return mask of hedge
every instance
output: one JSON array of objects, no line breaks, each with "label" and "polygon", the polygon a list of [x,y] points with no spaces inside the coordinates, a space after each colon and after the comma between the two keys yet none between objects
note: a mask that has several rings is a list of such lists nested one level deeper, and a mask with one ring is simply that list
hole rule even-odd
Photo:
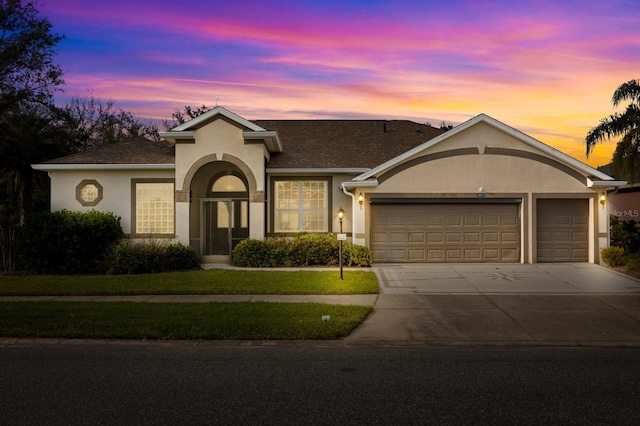
[{"label": "hedge", "polygon": [[[250,267],[284,267],[307,266],[335,266],[339,264],[339,244],[335,234],[321,234],[301,233],[292,238],[281,238],[258,240],[249,238],[239,243],[233,251],[233,261],[235,266]],[[368,247],[352,244],[348,242],[343,242],[343,264],[347,266],[358,266],[363,267],[370,266],[372,262],[371,252]]]}]

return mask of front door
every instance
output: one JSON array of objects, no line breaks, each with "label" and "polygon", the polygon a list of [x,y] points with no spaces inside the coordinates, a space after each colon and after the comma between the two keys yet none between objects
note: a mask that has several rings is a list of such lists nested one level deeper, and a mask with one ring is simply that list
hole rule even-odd
[{"label": "front door", "polygon": [[213,256],[217,257],[221,260],[229,259],[235,245],[244,239],[248,238],[249,234],[248,217],[249,217],[248,206],[248,200],[244,199],[203,199],[201,202],[201,248],[203,256]]}]

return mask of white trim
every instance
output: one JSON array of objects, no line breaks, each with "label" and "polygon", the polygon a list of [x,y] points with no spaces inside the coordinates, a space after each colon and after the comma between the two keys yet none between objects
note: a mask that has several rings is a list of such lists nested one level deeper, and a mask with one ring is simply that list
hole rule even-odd
[{"label": "white trim", "polygon": [[187,130],[197,126],[201,123],[212,119],[217,115],[221,115],[253,131],[266,131],[262,127],[258,126],[234,113],[220,106],[217,106],[212,109],[172,129],[170,132],[177,132]]},{"label": "white trim", "polygon": [[602,188],[603,187],[607,188],[610,187],[617,187],[627,185],[628,181],[618,181],[614,180],[602,181],[592,181],[591,179],[587,179],[587,186],[590,187]]},{"label": "white trim", "polygon": [[267,148],[271,153],[277,153],[282,152],[283,149],[279,137],[278,133],[275,131],[256,131],[246,132],[246,131],[242,133],[245,140],[262,140]]},{"label": "white trim", "polygon": [[267,168],[265,173],[272,174],[361,174],[371,169],[365,168]]},{"label": "white trim", "polygon": [[555,158],[561,162],[589,176],[593,176],[603,180],[608,180],[612,182],[613,178],[557,150],[485,114],[479,114],[479,115],[457,126],[443,134],[404,153],[386,162],[355,178],[354,181],[360,181],[365,180],[398,165],[412,156],[421,152],[477,124],[482,122],[494,127],[511,136]]},{"label": "white trim", "polygon": [[378,182],[377,180],[370,180],[366,181],[359,181],[355,182],[355,181],[342,182],[339,187],[346,188],[350,188],[371,187],[377,187],[379,183]]},{"label": "white trim", "polygon": [[167,140],[174,141],[178,139],[195,139],[195,131],[170,131],[166,132],[159,132],[159,136]]},{"label": "white trim", "polygon": [[161,170],[175,170],[175,164],[33,164],[32,167],[35,170],[51,171],[56,170],[148,170],[152,169]]}]

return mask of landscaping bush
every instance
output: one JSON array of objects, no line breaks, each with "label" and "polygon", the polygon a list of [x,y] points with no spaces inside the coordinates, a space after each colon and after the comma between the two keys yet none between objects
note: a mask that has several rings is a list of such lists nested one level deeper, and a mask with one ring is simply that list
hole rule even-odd
[{"label": "landscaping bush", "polygon": [[280,265],[284,262],[284,245],[272,240],[258,240],[249,238],[238,243],[233,252],[233,261],[234,265],[249,267],[274,267]]},{"label": "landscaping bush", "polygon": [[331,234],[319,234],[303,233],[298,235],[288,244],[287,259],[292,266],[335,265],[339,263],[338,256],[339,244],[335,235]]},{"label": "landscaping bush", "polygon": [[611,245],[614,246],[623,248],[626,253],[629,254],[640,252],[640,225],[634,221],[621,221],[614,215],[610,215],[610,229]]},{"label": "landscaping bush", "polygon": [[619,247],[614,247],[612,246],[601,249],[601,255],[603,260],[608,266],[613,267],[624,265],[624,257],[625,253],[623,248]]},{"label": "landscaping bush", "polygon": [[343,248],[345,253],[344,257],[344,261],[348,266],[367,267],[371,265],[372,261],[372,254],[369,248],[365,246],[357,245],[349,243],[346,243]]},{"label": "landscaping bush", "polygon": [[88,274],[100,272],[106,256],[114,244],[124,237],[119,218],[111,213],[94,211],[86,212],[73,212],[64,210],[57,212],[41,212],[28,217],[23,230],[23,256],[26,267],[34,272],[60,274]]},{"label": "landscaping bush", "polygon": [[[235,266],[252,267],[269,267],[284,266],[288,267],[301,266],[335,266],[339,264],[339,242],[334,234],[321,234],[301,233],[292,238],[282,238],[259,240],[247,239],[239,243],[233,251],[233,261]],[[344,242],[343,247],[343,263],[348,266],[371,266],[372,258],[369,248]]]},{"label": "landscaping bush", "polygon": [[201,264],[200,259],[193,248],[189,246],[185,246],[180,243],[171,244],[164,242],[151,241],[144,243],[134,243],[128,240],[123,239],[120,243],[115,246],[111,255],[109,273],[120,274],[136,274],[166,272],[195,269]]}]

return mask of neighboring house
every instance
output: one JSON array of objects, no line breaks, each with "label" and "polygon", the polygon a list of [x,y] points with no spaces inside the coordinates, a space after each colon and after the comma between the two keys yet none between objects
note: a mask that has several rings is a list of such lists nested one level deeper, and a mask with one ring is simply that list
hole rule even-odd
[{"label": "neighboring house", "polygon": [[[609,213],[615,216],[621,221],[631,221],[640,222],[640,184],[630,184],[617,187],[608,191],[607,194],[608,207]],[[598,171],[611,175],[611,164],[598,167]],[[638,175],[635,180],[638,181]]]},{"label": "neighboring house", "polygon": [[134,238],[168,238],[192,245],[208,261],[229,262],[232,247],[243,239],[293,235],[300,232],[339,232],[338,209],[344,208],[344,231],[354,243],[371,247],[375,262],[599,262],[599,249],[608,245],[606,191],[624,184],[488,116],[482,114],[446,132],[427,125],[398,120],[269,120],[249,121],[219,106],[204,114],[161,135],[166,141],[134,140],[33,165],[35,169],[48,171],[51,178],[51,210],[109,210],[122,218],[123,231]]}]

